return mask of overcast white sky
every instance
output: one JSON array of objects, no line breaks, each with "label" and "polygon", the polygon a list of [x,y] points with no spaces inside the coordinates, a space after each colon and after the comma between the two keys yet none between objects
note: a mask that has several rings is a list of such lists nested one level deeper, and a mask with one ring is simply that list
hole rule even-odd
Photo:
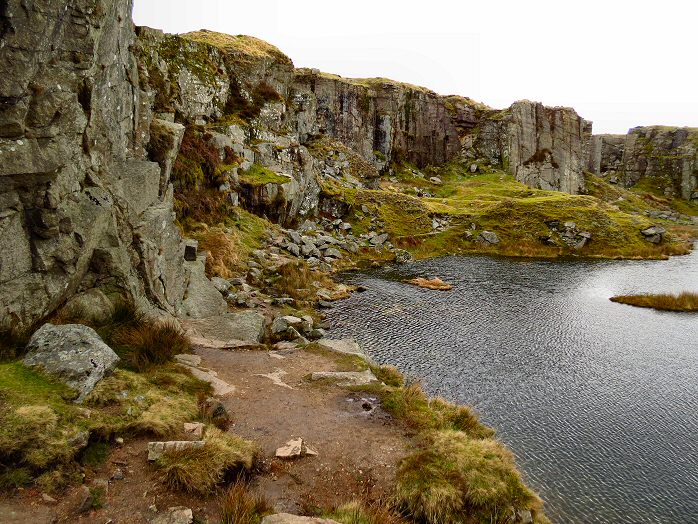
[{"label": "overcast white sky", "polygon": [[698,42],[696,35],[698,4],[695,0],[491,0],[464,1],[430,0],[355,0],[338,2],[329,0],[134,0],[134,22],[176,33],[204,28],[228,33],[254,35],[274,44],[291,57],[297,67],[311,67],[348,77],[387,77],[431,88],[438,93],[465,95],[501,109],[524,97],[551,105],[571,106],[594,123],[594,133],[625,133],[631,126],[659,124],[698,127]]}]

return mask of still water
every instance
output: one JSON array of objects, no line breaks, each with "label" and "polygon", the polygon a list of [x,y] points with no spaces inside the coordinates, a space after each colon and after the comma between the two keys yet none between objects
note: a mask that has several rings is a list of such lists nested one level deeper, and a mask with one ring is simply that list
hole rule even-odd
[{"label": "still water", "polygon": [[[337,304],[329,313],[333,336],[354,336],[378,362],[394,364],[409,376],[422,379],[428,392],[474,406],[484,421],[497,429],[499,438],[512,449],[528,483],[544,497],[547,514],[557,523],[698,523],[698,314],[659,312],[609,302],[609,296],[631,292],[698,291],[698,250],[690,255],[665,261],[545,261],[479,257],[447,257],[345,276],[348,281],[369,289]],[[424,290],[400,282],[412,276],[439,277],[455,286],[450,292]]]}]

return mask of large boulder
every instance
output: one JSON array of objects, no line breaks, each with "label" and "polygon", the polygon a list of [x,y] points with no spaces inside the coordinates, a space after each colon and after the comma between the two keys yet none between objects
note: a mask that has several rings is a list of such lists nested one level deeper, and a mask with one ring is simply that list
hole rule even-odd
[{"label": "large boulder", "polygon": [[111,373],[119,360],[117,354],[108,346],[102,340],[92,328],[78,324],[71,324],[58,326],[47,323],[33,334],[27,347],[28,352],[23,362],[27,366],[39,369],[55,377],[78,392],[77,402],[82,401],[102,378]]}]

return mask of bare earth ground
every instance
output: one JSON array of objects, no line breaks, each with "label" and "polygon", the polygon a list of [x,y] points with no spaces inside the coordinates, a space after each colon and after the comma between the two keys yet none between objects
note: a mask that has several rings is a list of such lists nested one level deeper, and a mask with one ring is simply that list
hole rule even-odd
[{"label": "bare earth ground", "polygon": [[[253,489],[267,497],[276,510],[300,514],[318,507],[326,508],[349,501],[360,494],[377,499],[391,486],[396,464],[405,453],[409,442],[409,434],[385,413],[374,399],[334,386],[313,384],[304,379],[312,371],[341,371],[333,358],[300,350],[282,355],[275,352],[259,351],[236,352],[200,347],[195,352],[202,357],[202,366],[216,371],[219,377],[235,387],[235,391],[221,399],[233,417],[231,431],[260,445],[264,460],[263,470],[253,481]],[[103,508],[78,516],[79,487],[55,497],[58,503],[45,503],[39,492],[28,489],[15,496],[0,498],[0,524],[40,524],[52,522],[70,522],[127,524],[148,523],[156,514],[149,508],[154,505],[160,510],[173,506],[191,507],[200,522],[218,523],[218,508],[215,496],[207,498],[168,491],[159,481],[158,470],[146,461],[148,438],[127,439],[123,446],[112,451],[104,465],[84,481],[90,487],[98,480],[108,480],[119,467],[126,477],[122,480],[110,480],[107,493],[102,499]],[[319,455],[284,461],[274,458],[275,449],[295,437],[302,437]],[[264,375],[276,374],[277,383]]]}]

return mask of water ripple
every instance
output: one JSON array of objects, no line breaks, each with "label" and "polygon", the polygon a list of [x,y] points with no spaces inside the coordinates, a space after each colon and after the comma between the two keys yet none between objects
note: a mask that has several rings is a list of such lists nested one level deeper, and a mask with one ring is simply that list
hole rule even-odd
[{"label": "water ripple", "polygon": [[[354,335],[378,362],[395,364],[406,374],[422,379],[430,393],[473,405],[514,452],[528,482],[543,495],[549,515],[559,523],[698,523],[698,316],[632,308],[608,301],[609,296],[625,292],[694,290],[698,282],[698,253],[662,262],[525,261],[480,257],[449,257],[346,276],[349,281],[367,286],[368,292],[354,295],[329,312],[333,336]],[[411,276],[437,276],[455,285],[453,290],[445,293],[419,289],[400,282]]]}]

